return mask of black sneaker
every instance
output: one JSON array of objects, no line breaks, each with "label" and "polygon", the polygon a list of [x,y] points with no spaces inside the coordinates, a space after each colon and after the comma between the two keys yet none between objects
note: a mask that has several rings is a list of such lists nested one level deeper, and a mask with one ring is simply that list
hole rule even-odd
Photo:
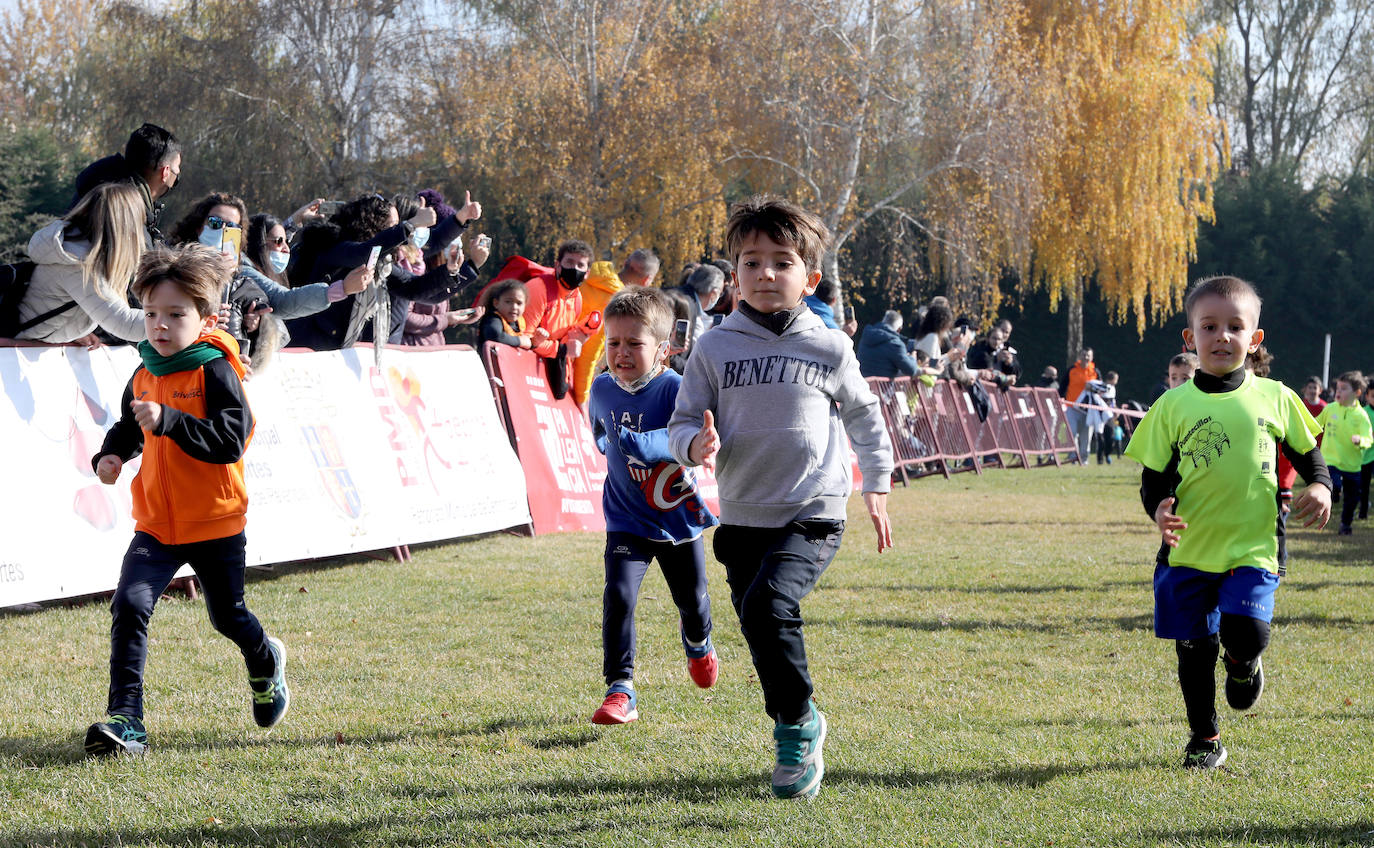
[{"label": "black sneaker", "polygon": [[290,701],[290,694],[285,678],[285,658],[284,645],[274,637],[269,637],[267,641],[276,663],[274,674],[269,678],[249,678],[253,702],[252,709],[255,722],[261,727],[270,728],[276,725],[284,716],[288,710]]},{"label": "black sneaker", "polygon": [[1339,524],[1338,535],[1343,536],[1348,536],[1352,535],[1352,525],[1346,524]]},{"label": "black sneaker", "polygon": [[122,715],[111,715],[107,721],[91,725],[87,732],[84,745],[86,754],[90,756],[142,755],[148,748],[148,737],[145,728],[139,719]]},{"label": "black sneaker", "polygon": [[1248,710],[1256,704],[1262,693],[1264,686],[1264,675],[1262,667],[1262,657],[1256,658],[1254,665],[1248,676],[1237,676],[1244,674],[1244,667],[1232,661],[1229,656],[1224,656],[1224,662],[1227,672],[1225,683],[1225,695],[1228,703],[1233,709],[1241,711]]},{"label": "black sneaker", "polygon": [[1210,770],[1220,768],[1225,762],[1227,758],[1227,751],[1218,739],[1204,740],[1193,738],[1185,748],[1185,755],[1183,766],[1190,769]]}]

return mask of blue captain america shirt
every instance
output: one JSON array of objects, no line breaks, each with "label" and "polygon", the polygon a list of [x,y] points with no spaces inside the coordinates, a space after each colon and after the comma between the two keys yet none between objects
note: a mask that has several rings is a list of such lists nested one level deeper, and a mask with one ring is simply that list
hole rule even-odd
[{"label": "blue captain america shirt", "polygon": [[719,523],[699,493],[694,470],[677,464],[669,450],[667,423],[673,412],[682,376],[667,368],[637,393],[626,392],[608,372],[594,379],[588,399],[588,411],[597,445],[607,458],[608,471],[603,491],[603,508],[608,532],[623,532],[654,541],[685,543],[698,538],[703,530]]}]

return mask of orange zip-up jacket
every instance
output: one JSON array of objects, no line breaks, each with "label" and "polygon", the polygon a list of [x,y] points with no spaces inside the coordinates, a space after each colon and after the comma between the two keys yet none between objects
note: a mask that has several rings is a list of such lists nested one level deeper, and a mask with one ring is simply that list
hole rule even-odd
[{"label": "orange zip-up jacket", "polygon": [[[244,372],[237,343],[223,330],[214,330],[199,337],[223,351],[225,355],[197,368],[157,377],[141,366],[135,371],[122,398],[122,416],[107,434],[100,452],[92,461],[93,467],[103,455],[112,454],[127,462],[142,453],[142,465],[132,484],[133,514],[138,531],[146,532],[164,544],[177,545],[235,536],[245,530],[248,499],[244,481],[242,457],[253,434],[254,420],[241,383]],[[155,431],[145,432],[137,424],[130,406],[135,399],[158,402],[164,409]]]}]

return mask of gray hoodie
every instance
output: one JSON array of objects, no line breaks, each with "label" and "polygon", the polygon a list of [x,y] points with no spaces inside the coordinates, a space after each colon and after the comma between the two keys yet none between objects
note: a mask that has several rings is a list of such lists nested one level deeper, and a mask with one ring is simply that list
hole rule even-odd
[{"label": "gray hoodie", "polygon": [[717,328],[699,338],[690,356],[669,425],[670,450],[683,466],[692,465],[688,448],[702,426],[704,410],[712,409],[721,441],[716,467],[723,523],[761,527],[781,527],[794,520],[822,518],[843,520],[852,486],[850,444],[859,457],[864,492],[889,492],[893,462],[892,451],[878,401],[861,375],[848,336],[826,327],[814,313],[804,309],[779,336],[737,311],[727,316]]},{"label": "gray hoodie", "polygon": [[28,245],[28,255],[36,265],[31,282],[19,307],[19,320],[23,322],[73,301],[78,305],[18,334],[18,338],[64,344],[91,333],[99,325],[116,337],[135,342],[146,338],[142,311],[131,307],[108,291],[98,291],[94,280],[88,282],[83,275],[82,263],[90,249],[86,240],[68,240],[64,231],[67,221],[59,218],[34,234]]}]

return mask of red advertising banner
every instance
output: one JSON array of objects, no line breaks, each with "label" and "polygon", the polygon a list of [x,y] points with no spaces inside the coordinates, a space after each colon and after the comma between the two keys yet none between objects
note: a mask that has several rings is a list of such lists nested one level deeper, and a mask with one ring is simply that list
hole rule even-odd
[{"label": "red advertising banner", "polygon": [[589,423],[570,393],[557,400],[549,389],[543,360],[530,352],[506,345],[490,344],[486,352],[497,370],[516,449],[525,476],[531,517],[535,534],[565,531],[602,531],[606,528],[602,508],[602,491],[606,475],[606,459],[596,448]]}]

